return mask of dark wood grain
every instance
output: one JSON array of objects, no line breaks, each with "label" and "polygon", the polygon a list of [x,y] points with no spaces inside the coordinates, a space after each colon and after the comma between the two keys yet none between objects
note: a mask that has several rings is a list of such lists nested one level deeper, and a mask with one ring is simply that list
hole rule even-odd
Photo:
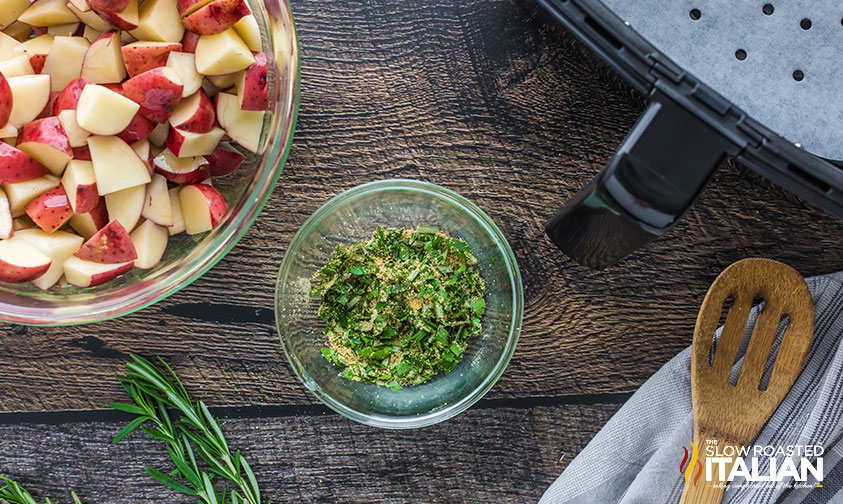
[{"label": "dark wood grain", "polygon": [[496,221],[510,241],[520,264],[527,295],[524,328],[516,355],[489,398],[545,397],[632,391],[690,341],[697,310],[710,281],[729,263],[747,256],[771,257],[790,264],[807,276],[843,269],[843,224],[747,171],[725,162],[695,206],[672,233],[614,267],[595,272],[574,264],[553,247],[541,230],[547,217],[602,167],[643,109],[644,102],[593,58],[571,36],[533,23],[515,0],[473,0],[457,3],[440,0],[385,0],[330,2],[303,0],[294,2],[303,54],[301,115],[290,160],[266,209],[239,245],[202,279],[168,299],[138,313],[108,322],[72,328],[5,327],[0,342],[0,409],[8,411],[102,408],[121,394],[114,379],[130,352],[167,357],[190,385],[212,404],[312,404],[315,400],[297,383],[280,350],[273,322],[272,303],[276,271],[290,238],[305,219],[332,195],[364,182],[392,177],[416,178],[442,184],[472,199]]},{"label": "dark wood grain", "polygon": [[[413,431],[384,431],[363,426],[334,414],[228,420],[221,424],[232,444],[243,451],[261,484],[263,498],[278,502],[357,502],[380,503],[413,502],[534,502],[619,406],[612,404],[596,404],[516,408],[474,409],[440,426]],[[69,502],[69,489],[75,489],[85,502],[114,504],[142,502],[190,503],[196,499],[182,498],[151,480],[143,472],[144,465],[167,469],[168,457],[160,444],[138,432],[117,446],[107,442],[124,424],[113,422],[50,425],[36,424],[0,425],[0,471],[16,479],[41,497],[51,497],[54,502]]]}]

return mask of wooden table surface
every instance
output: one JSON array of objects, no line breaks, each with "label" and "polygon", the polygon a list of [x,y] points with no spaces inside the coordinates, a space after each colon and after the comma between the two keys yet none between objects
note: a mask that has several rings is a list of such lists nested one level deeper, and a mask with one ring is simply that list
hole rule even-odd
[{"label": "wooden table surface", "polygon": [[[123,318],[82,327],[54,328],[4,326],[0,344],[0,473],[21,481],[38,495],[65,501],[73,488],[89,503],[184,502],[143,475],[142,466],[166,464],[163,447],[146,436],[135,435],[116,447],[108,443],[125,421],[107,410],[107,403],[124,397],[115,379],[131,352],[165,357],[182,376],[192,394],[217,407],[230,441],[245,452],[272,502],[534,502],[636,388],[691,340],[696,313],[707,287],[722,268],[743,257],[762,256],[786,261],[807,276],[843,269],[843,224],[746,170],[725,161],[696,204],[673,232],[614,267],[595,272],[574,264],[553,247],[541,230],[547,217],[601,168],[644,108],[644,101],[566,32],[534,22],[517,0],[352,0],[346,1],[294,0],[303,56],[301,113],[290,159],[265,210],[239,245],[203,278],[163,302]],[[516,353],[499,383],[474,408],[440,425],[415,431],[383,431],[352,423],[324,407],[297,382],[279,347],[272,310],[275,276],[288,242],[305,219],[331,196],[360,183],[395,177],[417,178],[444,185],[471,199],[490,215],[510,241],[523,274],[526,302],[523,332]]]}]

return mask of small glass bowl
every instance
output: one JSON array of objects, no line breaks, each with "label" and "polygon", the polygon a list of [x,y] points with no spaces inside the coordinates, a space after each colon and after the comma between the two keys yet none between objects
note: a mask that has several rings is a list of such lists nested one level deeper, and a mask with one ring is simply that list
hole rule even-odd
[{"label": "small glass bowl", "polygon": [[247,231],[268,199],[280,175],[291,146],[299,102],[299,46],[289,0],[247,0],[259,25],[264,53],[269,54],[270,106],[265,118],[257,155],[243,151],[247,158],[238,170],[228,176],[214,178],[213,183],[225,196],[229,209],[222,221],[214,230],[204,234],[189,236],[184,233],[171,237],[165,254],[160,263],[150,270],[135,269],[111,281],[95,287],[56,286],[45,292],[30,284],[14,284],[0,283],[0,321],[36,325],[63,325],[95,322],[128,314],[161,300],[193,282],[224,257]]},{"label": "small glass bowl", "polygon": [[[348,418],[372,426],[397,429],[421,427],[445,420],[465,410],[484,395],[501,376],[515,349],[523,319],[523,288],[516,260],[504,236],[487,215],[474,204],[454,192],[430,183],[401,179],[374,182],[355,187],[333,198],[308,218],[294,237],[281,264],[276,289],[276,321],[283,349],[298,378],[326,405]],[[340,378],[341,369],[325,360],[320,350],[326,343],[324,323],[317,318],[318,300],[309,298],[311,276],[328,262],[337,246],[369,239],[377,226],[414,229],[419,225],[433,225],[449,236],[461,238],[468,242],[478,259],[478,267],[488,286],[486,296],[487,308],[482,320],[482,334],[470,342],[462,360],[450,373],[438,375],[426,383],[393,392],[387,388]]]}]

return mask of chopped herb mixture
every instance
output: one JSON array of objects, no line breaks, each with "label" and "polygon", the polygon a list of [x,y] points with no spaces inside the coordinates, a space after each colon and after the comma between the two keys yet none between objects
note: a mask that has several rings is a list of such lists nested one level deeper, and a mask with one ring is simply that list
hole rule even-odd
[{"label": "chopped herb mixture", "polygon": [[340,245],[327,265],[314,275],[310,297],[322,297],[317,316],[325,322],[328,345],[320,350],[328,361],[345,368],[339,375],[343,378],[386,386],[394,391],[406,386],[424,383],[441,371],[450,372],[461,359],[470,339],[481,332],[481,319],[486,307],[484,297],[486,284],[474,267],[477,261],[469,245],[462,239],[450,238],[431,226],[420,226],[415,230],[377,228],[370,240],[346,246]]}]

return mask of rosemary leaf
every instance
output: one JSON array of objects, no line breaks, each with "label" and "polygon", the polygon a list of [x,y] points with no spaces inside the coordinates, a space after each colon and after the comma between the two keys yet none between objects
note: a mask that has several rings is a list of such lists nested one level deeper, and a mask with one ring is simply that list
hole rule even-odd
[{"label": "rosemary leaf", "polygon": [[[131,362],[127,363],[127,371],[118,378],[127,394],[135,404],[114,403],[113,408],[138,415],[114,438],[116,443],[138,428],[149,436],[164,442],[175,469],[169,474],[150,468],[145,469],[148,474],[162,484],[181,493],[198,497],[201,504],[261,504],[260,492],[254,472],[238,451],[233,454],[218,421],[202,401],[194,402],[175,373],[166,362],[159,358],[160,367],[137,355],[131,355]],[[233,485],[236,489],[223,489],[221,494],[213,487],[216,481],[214,474]],[[196,454],[207,464],[207,470],[199,470]],[[174,421],[168,409],[178,412],[178,420]]]},{"label": "rosemary leaf", "polygon": [[188,495],[198,495],[198,491],[180,483],[170,476],[160,471],[150,467],[146,467],[145,470],[152,478],[169,488]]},{"label": "rosemary leaf", "polygon": [[[0,490],[0,503],[17,504],[37,504],[37,501],[33,498],[31,494],[18,483],[4,476],[0,476],[0,482],[4,483]],[[83,504],[74,491],[71,494],[74,504]],[[45,498],[45,504],[51,504],[50,498]]]},{"label": "rosemary leaf", "polygon": [[114,437],[113,442],[115,444],[119,443],[120,441],[136,429],[143,423],[148,420],[148,417],[142,416],[141,417],[135,418]]}]

